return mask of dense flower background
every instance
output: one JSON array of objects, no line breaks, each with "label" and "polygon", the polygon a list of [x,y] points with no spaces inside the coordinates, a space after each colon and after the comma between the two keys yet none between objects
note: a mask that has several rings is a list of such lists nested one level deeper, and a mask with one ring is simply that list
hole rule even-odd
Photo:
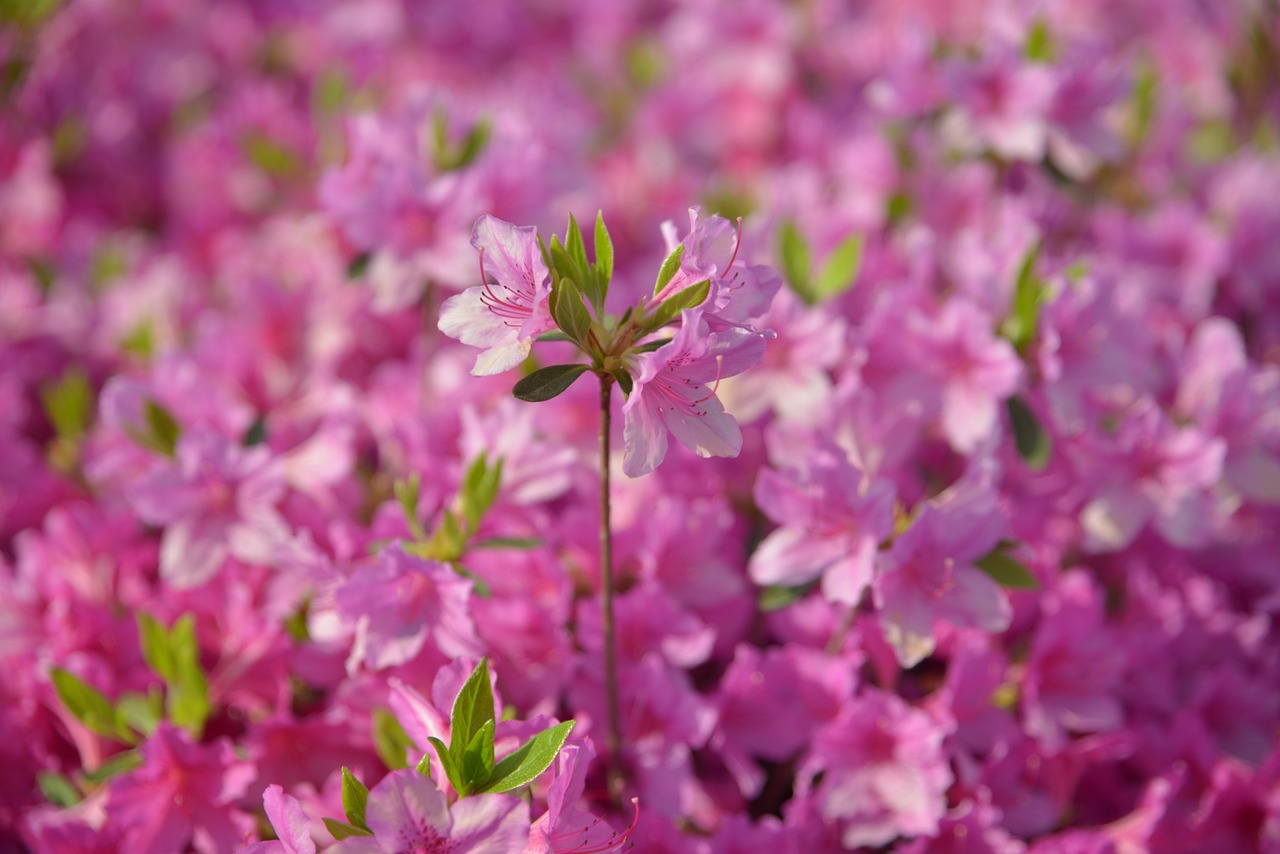
[{"label": "dense flower background", "polygon": [[[344,815],[342,767],[368,787],[367,824],[339,850],[698,852],[879,850],[1056,854],[1280,851],[1280,12],[1269,0],[683,0],[417,2],[408,0],[6,0],[0,13],[0,851],[179,853],[325,849]],[[535,363],[472,377],[477,352],[437,328],[443,302],[481,281],[471,230],[482,214],[550,234],[605,213],[615,250],[611,310],[651,292],[659,265],[693,225],[743,217],[735,271],[771,264],[785,282],[755,326],[772,332],[759,365],[713,387],[742,430],[738,456],[703,460],[675,440],[651,474],[624,460],[622,394],[616,395],[613,506],[624,773],[639,810],[606,794],[594,383],[584,381],[546,404],[515,401],[510,388]],[[452,795],[437,764],[430,778],[413,770],[481,656],[496,677],[498,757],[555,721],[578,721],[553,768],[519,794]],[[538,366],[573,358],[567,344],[534,347]]]}]

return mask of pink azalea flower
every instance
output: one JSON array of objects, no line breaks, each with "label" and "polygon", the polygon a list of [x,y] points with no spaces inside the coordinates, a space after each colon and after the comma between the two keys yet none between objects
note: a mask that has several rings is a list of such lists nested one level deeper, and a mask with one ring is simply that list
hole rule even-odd
[{"label": "pink azalea flower", "polygon": [[666,456],[668,430],[687,447],[704,457],[732,457],[740,453],[742,438],[736,421],[726,412],[715,394],[715,380],[744,372],[762,359],[766,334],[741,326],[717,324],[714,332],[698,308],[682,312],[681,325],[674,339],[655,351],[637,356],[633,389],[623,407],[625,448],[623,470],[630,478],[651,472]]},{"label": "pink azalea flower", "polygon": [[992,335],[993,320],[974,304],[962,299],[953,299],[944,306],[937,318],[927,325],[919,324],[918,331],[926,346],[932,369],[942,381],[942,428],[952,447],[962,454],[971,454],[991,435],[998,425],[999,404],[1016,390],[1023,371],[1016,353],[1008,342]]},{"label": "pink azalea flower", "polygon": [[348,672],[355,672],[361,664],[375,670],[406,663],[416,657],[430,640],[444,657],[478,656],[482,653],[468,610],[471,583],[443,564],[410,556],[397,546],[382,551],[374,564],[361,567],[335,594],[338,613],[344,619],[356,623],[356,637],[348,662]]},{"label": "pink azalea flower", "polygon": [[143,766],[112,781],[107,809],[108,820],[120,828],[125,840],[124,850],[146,854],[166,854],[184,849],[189,842],[202,854],[232,851],[243,841],[252,821],[233,806],[243,796],[255,772],[252,765],[237,759],[232,744],[224,739],[209,745],[193,745],[184,733],[162,722],[141,748]]},{"label": "pink azalea flower", "polygon": [[530,823],[527,804],[514,796],[483,794],[467,797],[450,806],[432,779],[412,769],[392,772],[370,791],[366,809],[366,822],[373,835],[350,837],[328,850],[336,854],[398,854],[409,851],[425,854],[512,854],[521,850],[528,840]]},{"label": "pink azalea flower", "polygon": [[269,785],[265,791],[263,797],[264,808],[278,839],[255,843],[241,850],[241,854],[315,854],[316,847],[311,835],[311,822],[296,799],[284,793],[279,785]]},{"label": "pink azalea flower", "polygon": [[945,732],[927,715],[906,705],[898,696],[870,688],[844,709],[838,719],[815,732],[811,754],[800,769],[799,796],[811,802],[824,818],[839,825],[841,840],[847,849],[884,846],[899,836],[912,837],[936,834],[946,811],[946,792],[953,779],[942,750]]},{"label": "pink azalea flower", "polygon": [[986,485],[968,480],[954,486],[937,501],[924,505],[911,526],[896,538],[884,558],[884,568],[873,589],[886,637],[904,667],[912,667],[933,652],[935,645],[934,622],[942,618],[957,626],[974,626],[994,633],[1005,630],[1013,615],[1007,596],[991,578],[972,564],[995,546],[1003,529],[1003,521],[994,508],[994,496]]},{"label": "pink azalea flower", "polygon": [[485,281],[481,286],[469,288],[445,301],[441,309],[439,327],[442,332],[468,345],[483,348],[472,371],[473,375],[489,375],[503,372],[518,365],[528,356],[535,338],[555,326],[549,312],[550,275],[538,245],[536,228],[532,226],[519,227],[485,214],[473,226],[471,243],[479,252]]},{"label": "pink azalea flower", "polygon": [[[531,825],[529,840],[522,854],[601,854],[622,850],[635,826],[636,819],[624,830],[618,831],[579,805],[585,787],[587,770],[596,754],[588,743],[565,745],[555,759],[556,774],[547,791],[547,811]],[[639,808],[637,803],[633,813],[638,818]]]},{"label": "pink azalea flower", "polygon": [[662,225],[669,253],[679,246],[684,247],[679,269],[675,275],[653,299],[654,306],[690,286],[707,279],[711,280],[712,288],[703,306],[707,312],[732,322],[744,322],[765,312],[781,285],[781,279],[772,268],[764,265],[734,266],[740,249],[741,227],[720,216],[712,216],[700,221],[700,208],[689,208],[690,232],[681,242],[675,242],[675,225],[669,221]]},{"label": "pink azalea flower", "polygon": [[284,494],[285,486],[280,466],[265,447],[244,448],[221,435],[202,430],[179,438],[174,464],[151,472],[136,483],[130,495],[136,513],[146,523],[165,527],[161,543],[160,570],[163,577],[176,587],[194,587],[210,579],[230,556],[249,563],[266,564],[274,558],[276,547],[288,541],[291,532],[274,507]]},{"label": "pink azalea flower", "polygon": [[755,499],[766,515],[783,526],[766,537],[750,559],[751,580],[763,585],[800,585],[821,576],[824,595],[835,601],[855,606],[873,580],[878,544],[892,533],[894,488],[887,480],[870,478],[850,464],[842,450],[828,444],[810,453],[804,469],[791,469],[783,474],[769,468],[761,471],[756,484]]}]

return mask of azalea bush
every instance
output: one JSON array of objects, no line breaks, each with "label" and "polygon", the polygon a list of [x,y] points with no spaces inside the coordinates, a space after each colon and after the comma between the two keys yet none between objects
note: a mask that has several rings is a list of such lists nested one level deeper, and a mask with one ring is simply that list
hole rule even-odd
[{"label": "azalea bush", "polygon": [[1267,852],[1280,850],[1280,17],[1267,1],[973,2],[412,2],[408,0],[0,0],[0,851],[91,852],[786,852]]}]

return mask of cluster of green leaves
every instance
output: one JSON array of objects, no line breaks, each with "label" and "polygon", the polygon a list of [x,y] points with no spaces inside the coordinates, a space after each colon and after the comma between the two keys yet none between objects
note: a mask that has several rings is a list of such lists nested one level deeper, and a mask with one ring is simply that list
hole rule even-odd
[{"label": "cluster of green leaves", "polygon": [[[49,674],[57,695],[67,710],[89,730],[111,740],[134,747],[151,734],[162,720],[188,731],[194,741],[200,738],[211,710],[206,675],[199,662],[199,651],[193,614],[184,614],[169,629],[146,613],[139,613],[137,620],[143,657],[150,669],[163,681],[164,689],[154,685],[145,693],[125,691],[113,702],[102,693],[66,669],[54,667]],[[137,766],[142,761],[136,750],[129,749],[115,755],[100,767],[82,772],[75,781],[53,772],[41,776],[41,788],[52,803],[64,805],[78,801],[81,795],[114,776]]]},{"label": "cluster of green leaves", "polygon": [[[550,400],[567,390],[580,376],[589,371],[617,381],[626,394],[630,394],[632,382],[625,355],[655,348],[666,342],[658,341],[636,346],[638,342],[679,318],[680,312],[704,303],[710,292],[710,279],[695,283],[649,306],[631,307],[615,320],[605,314],[605,303],[614,265],[613,247],[602,214],[598,212],[594,234],[594,263],[588,260],[583,234],[571,215],[564,241],[553,235],[549,246],[543,246],[543,255],[553,277],[548,307],[559,331],[546,334],[539,341],[572,341],[591,359],[590,363],[560,364],[536,369],[516,383],[512,393],[518,398],[532,403]],[[662,266],[653,292],[656,297],[678,272],[683,251],[682,245],[670,254]]]},{"label": "cluster of green leaves", "polygon": [[482,521],[498,496],[501,485],[503,464],[501,458],[490,462],[487,454],[482,453],[469,464],[452,505],[445,508],[436,527],[429,534],[418,516],[421,480],[417,474],[396,482],[393,489],[414,540],[404,545],[406,551],[419,557],[450,564],[457,571],[475,582],[477,595],[488,595],[488,589],[480,579],[466,569],[461,563],[469,550],[488,548],[531,548],[539,544],[537,540],[514,537],[475,538]]},{"label": "cluster of green leaves", "polygon": [[461,170],[472,164],[484,150],[490,138],[492,129],[491,124],[488,120],[481,119],[469,129],[458,142],[452,142],[450,138],[447,117],[443,110],[437,110],[433,115],[432,131],[433,149],[433,164],[439,173]]},{"label": "cluster of green leaves", "polygon": [[[575,724],[571,719],[535,734],[509,755],[495,762],[496,711],[487,660],[482,658],[459,691],[451,711],[449,745],[432,736],[431,745],[449,783],[460,798],[475,794],[508,792],[532,782],[551,765]],[[365,817],[369,789],[344,766],[342,794],[346,822],[325,818],[325,825],[336,839],[370,834]],[[393,771],[407,767],[404,758],[407,751],[418,748],[389,713],[381,711],[375,715],[375,741],[384,760]],[[431,776],[431,753],[423,753],[416,767],[419,773]]]},{"label": "cluster of green leaves", "polygon": [[794,292],[810,306],[846,293],[856,282],[862,266],[864,239],[861,234],[852,234],[843,239],[826,257],[816,276],[813,269],[812,251],[808,241],[791,220],[785,220],[778,229],[777,251],[783,273]]}]

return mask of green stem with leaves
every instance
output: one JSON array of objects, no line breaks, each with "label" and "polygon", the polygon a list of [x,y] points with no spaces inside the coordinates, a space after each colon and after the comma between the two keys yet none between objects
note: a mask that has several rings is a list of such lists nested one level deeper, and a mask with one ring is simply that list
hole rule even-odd
[{"label": "green stem with leaves", "polygon": [[619,705],[616,658],[616,643],[613,607],[614,581],[612,565],[610,447],[611,421],[611,392],[614,378],[606,373],[600,373],[600,457],[599,462],[600,484],[600,567],[602,598],[602,625],[605,685],[608,723],[607,744],[609,759],[607,778],[609,794],[616,801],[620,801],[625,784],[621,763],[621,719]]}]

